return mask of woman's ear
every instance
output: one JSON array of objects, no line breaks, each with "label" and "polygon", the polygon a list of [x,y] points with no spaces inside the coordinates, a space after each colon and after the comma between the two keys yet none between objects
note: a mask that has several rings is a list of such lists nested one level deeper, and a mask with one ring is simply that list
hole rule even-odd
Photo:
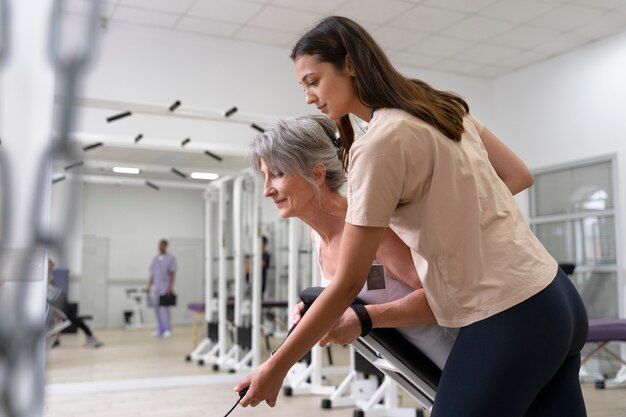
[{"label": "woman's ear", "polygon": [[313,178],[315,182],[318,186],[321,186],[325,181],[326,172],[326,168],[324,164],[320,163],[318,163],[313,166]]},{"label": "woman's ear", "polygon": [[345,67],[347,74],[354,78],[356,75],[354,67],[352,63],[350,55],[346,55],[345,62]]}]

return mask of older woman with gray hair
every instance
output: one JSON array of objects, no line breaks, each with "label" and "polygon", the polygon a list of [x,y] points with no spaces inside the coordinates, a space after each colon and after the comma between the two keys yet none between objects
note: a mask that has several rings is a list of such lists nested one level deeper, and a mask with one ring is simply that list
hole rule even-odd
[{"label": "older woman with gray hair", "polygon": [[[276,122],[254,140],[249,149],[249,158],[254,169],[264,177],[264,195],[273,200],[281,218],[297,217],[312,228],[311,238],[318,253],[323,285],[330,285],[336,272],[339,249],[348,205],[346,198],[341,192],[345,179],[337,137],[335,123],[321,115],[287,119]],[[427,262],[421,259],[416,270],[409,249],[391,229],[387,229],[366,283],[358,296],[367,304],[363,310],[348,309],[320,341],[322,346],[330,342],[346,344],[378,327],[394,327],[421,350],[442,369],[454,342],[453,332],[437,325],[421,284],[420,277],[427,269]],[[294,316],[294,323],[299,321],[301,304]]]}]

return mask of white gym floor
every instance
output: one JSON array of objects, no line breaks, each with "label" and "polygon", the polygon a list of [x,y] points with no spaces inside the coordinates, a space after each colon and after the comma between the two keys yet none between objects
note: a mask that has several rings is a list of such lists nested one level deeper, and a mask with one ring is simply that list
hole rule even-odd
[{"label": "white gym floor", "polygon": [[[185,362],[184,358],[192,349],[192,326],[176,326],[172,337],[167,339],[157,339],[150,337],[151,329],[129,330],[113,329],[99,330],[95,333],[105,344],[99,349],[83,348],[84,338],[82,334],[63,334],[60,346],[47,351],[46,391],[44,417],[200,417],[221,417],[231,408],[237,398],[232,388],[243,375],[214,372],[211,368]],[[230,416],[317,417],[352,416],[352,409],[321,410],[320,405],[321,397],[309,396],[285,397],[281,395],[275,408],[271,409],[265,405],[247,409],[237,408]],[[608,390],[597,390],[590,384],[584,384],[583,388],[589,417],[626,417],[626,389]],[[332,356],[336,365],[348,364],[348,348],[334,347]],[[405,406],[416,406],[415,402],[401,391],[401,404]],[[272,349],[278,345],[279,340],[272,340]]]}]

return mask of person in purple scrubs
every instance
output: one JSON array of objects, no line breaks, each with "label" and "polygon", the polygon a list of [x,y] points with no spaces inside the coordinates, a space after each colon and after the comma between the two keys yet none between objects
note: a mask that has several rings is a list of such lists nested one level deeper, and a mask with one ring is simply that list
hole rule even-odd
[{"label": "person in purple scrubs", "polygon": [[169,306],[163,306],[159,305],[159,296],[167,294],[173,294],[175,275],[177,268],[177,262],[175,256],[167,252],[168,240],[162,239],[159,243],[159,252],[154,258],[150,266],[150,276],[148,286],[148,296],[151,297],[152,305],[154,306],[157,320],[157,327],[153,335],[155,337],[167,337],[171,336],[171,316]]}]

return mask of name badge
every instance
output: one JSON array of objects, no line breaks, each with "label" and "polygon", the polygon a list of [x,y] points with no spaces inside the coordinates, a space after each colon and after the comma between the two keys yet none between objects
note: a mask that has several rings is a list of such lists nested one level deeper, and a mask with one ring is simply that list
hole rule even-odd
[{"label": "name badge", "polygon": [[368,274],[367,281],[367,291],[385,289],[385,280],[384,267],[382,262],[376,262],[372,264],[372,265]]}]

